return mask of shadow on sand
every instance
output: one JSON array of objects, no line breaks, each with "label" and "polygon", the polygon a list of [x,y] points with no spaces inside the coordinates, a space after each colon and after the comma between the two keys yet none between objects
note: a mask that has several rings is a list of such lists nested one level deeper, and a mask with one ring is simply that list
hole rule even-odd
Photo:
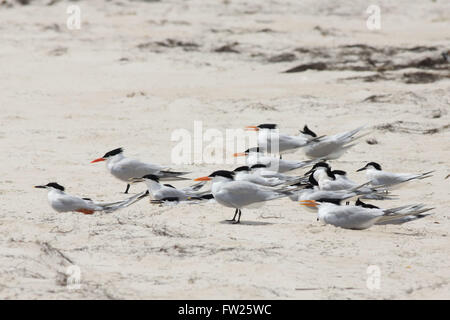
[{"label": "shadow on sand", "polygon": [[[266,225],[272,225],[273,223],[266,222],[252,221],[240,221],[240,223],[235,225],[251,225],[255,226]],[[231,221],[224,220],[219,223],[223,224],[233,224],[233,222]]]}]

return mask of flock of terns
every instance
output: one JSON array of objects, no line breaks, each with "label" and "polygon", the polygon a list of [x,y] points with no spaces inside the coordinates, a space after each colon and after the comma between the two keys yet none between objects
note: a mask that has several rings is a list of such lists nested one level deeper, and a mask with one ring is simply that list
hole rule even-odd
[{"label": "flock of terns", "polygon": [[[317,219],[324,223],[347,229],[366,229],[375,224],[400,224],[422,218],[428,215],[424,213],[433,209],[421,204],[407,205],[386,209],[361,201],[394,199],[390,191],[408,181],[430,177],[432,171],[419,174],[406,174],[386,172],[377,162],[370,162],[356,171],[366,171],[367,182],[363,184],[352,181],[343,170],[333,170],[327,161],[338,158],[355,145],[355,141],[366,134],[359,134],[365,127],[329,136],[319,136],[305,125],[298,135],[288,135],[280,133],[275,124],[262,124],[245,128],[258,133],[258,146],[233,155],[246,157],[246,165],[232,170],[217,170],[208,175],[194,179],[196,183],[188,187],[179,189],[169,184],[161,184],[162,181],[190,180],[184,176],[190,172],[172,171],[166,167],[125,157],[123,148],[119,148],[108,152],[91,163],[106,162],[107,169],[113,176],[127,184],[125,194],[129,191],[131,185],[142,182],[146,184],[147,190],[124,200],[110,203],[97,203],[89,198],[81,198],[67,194],[64,187],[55,182],[37,186],[48,190],[48,199],[52,208],[58,212],[67,212],[71,211],[89,214],[99,211],[110,212],[127,207],[146,197],[150,196],[152,204],[171,205],[185,203],[194,204],[206,202],[214,202],[236,210],[230,223],[239,223],[243,209],[258,206],[265,202],[285,197],[298,202],[306,209],[317,211]],[[283,154],[302,150],[309,160],[295,161],[282,159]],[[293,173],[305,167],[312,168],[302,175]],[[203,190],[207,182],[211,182],[209,190]],[[351,198],[357,198],[353,205],[349,203]]]}]

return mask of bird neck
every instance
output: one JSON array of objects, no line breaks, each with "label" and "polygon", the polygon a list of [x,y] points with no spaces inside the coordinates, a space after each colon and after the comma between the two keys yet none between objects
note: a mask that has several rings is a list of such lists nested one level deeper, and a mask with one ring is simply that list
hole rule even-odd
[{"label": "bird neck", "polygon": [[161,184],[155,181],[151,180],[146,180],[145,182],[149,191],[153,194],[154,193],[162,188]]}]

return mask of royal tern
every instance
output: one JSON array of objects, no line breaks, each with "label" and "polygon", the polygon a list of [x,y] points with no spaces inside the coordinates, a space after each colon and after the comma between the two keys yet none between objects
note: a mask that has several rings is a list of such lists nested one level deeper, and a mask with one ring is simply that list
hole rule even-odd
[{"label": "royal tern", "polygon": [[52,182],[45,185],[39,185],[34,187],[37,188],[48,189],[48,200],[51,207],[58,212],[78,212],[86,214],[92,214],[96,211],[100,211],[111,212],[128,206],[140,200],[148,195],[147,191],[140,193],[128,199],[112,203],[95,203],[89,198],[81,198],[67,194],[64,187],[55,182]]},{"label": "royal tern", "polygon": [[277,179],[281,182],[288,183],[296,183],[302,181],[306,181],[308,180],[304,177],[298,176],[293,176],[277,172],[278,171],[273,171],[268,169],[267,165],[263,164],[255,164],[250,167],[252,173],[256,175],[259,175],[265,178],[273,178]]},{"label": "royal tern", "polygon": [[[207,176],[195,179],[195,181],[212,181],[212,194],[217,203],[227,207],[235,208],[235,213],[232,220],[234,224],[240,222],[241,213],[242,208],[252,206],[259,203],[287,196],[291,194],[290,190],[272,188],[259,185],[245,181],[234,181],[235,172],[223,170],[218,170]],[[238,215],[237,221],[235,220],[237,215]]]},{"label": "royal tern", "polygon": [[354,136],[364,128],[364,126],[355,129],[350,131],[329,136],[317,137],[317,135],[305,125],[304,129],[301,132],[303,135],[312,139],[317,139],[309,143],[302,149],[307,157],[314,159],[336,159],[343,155],[347,150],[353,146],[352,142],[364,135]]},{"label": "royal tern", "polygon": [[295,192],[289,197],[292,201],[307,200],[315,200],[317,201],[329,199],[337,199],[341,201],[344,200],[349,199],[353,197],[358,196],[358,192],[344,190],[328,191],[321,190],[316,187],[312,185],[307,185],[301,190]]},{"label": "royal tern", "polygon": [[179,202],[188,200],[193,198],[200,199],[200,197],[206,194],[205,192],[200,193],[199,191],[207,182],[200,182],[188,187],[182,189],[178,189],[171,185],[167,184],[162,185],[158,176],[150,174],[151,175],[146,175],[140,178],[134,178],[130,179],[131,184],[132,183],[144,182],[147,186],[148,190],[151,194],[151,198],[157,202],[171,201],[175,202]]},{"label": "royal tern", "polygon": [[147,174],[153,174],[159,177],[160,180],[170,181],[179,180],[190,180],[179,176],[187,174],[189,172],[182,172],[168,171],[168,167],[161,166],[156,164],[146,163],[130,158],[126,158],[123,154],[123,148],[118,148],[108,152],[102,157],[91,161],[91,163],[106,161],[106,166],[112,175],[118,179],[127,183],[125,193],[128,193],[130,186],[129,179],[137,177],[141,177]]},{"label": "royal tern", "polygon": [[284,134],[279,134],[276,124],[261,124],[257,126],[247,126],[246,130],[254,131],[258,131],[258,147],[260,147],[262,151],[269,153],[273,153],[280,154],[288,152],[293,152],[299,148],[303,147],[308,144],[310,141],[315,139],[304,135],[292,136]]},{"label": "royal tern", "polygon": [[242,166],[232,170],[235,174],[235,178],[233,178],[237,181],[246,181],[260,185],[273,187],[285,183],[283,182],[286,182],[276,178],[267,178],[262,176],[258,174],[253,173],[251,168],[247,166]]},{"label": "royal tern", "polygon": [[357,170],[357,172],[361,171],[366,170],[366,175],[370,182],[373,186],[377,186],[381,185],[386,186],[392,186],[412,180],[417,179],[424,179],[430,177],[434,171],[431,171],[419,174],[399,173],[394,173],[383,171],[381,165],[375,162],[369,162],[363,167]]},{"label": "royal tern", "polygon": [[330,224],[339,227],[347,229],[353,229],[360,230],[369,228],[375,224],[386,223],[389,221],[394,221],[407,216],[416,216],[433,209],[434,208],[425,208],[424,204],[414,205],[408,205],[400,207],[388,209],[372,208],[365,207],[358,205],[338,205],[339,201],[328,201],[302,200],[300,204],[309,208],[314,208],[318,209],[318,216],[319,220],[326,224]]},{"label": "royal tern", "polygon": [[313,185],[318,186],[319,189],[325,191],[332,191],[345,190],[357,193],[367,199],[378,199],[376,200],[391,199],[387,196],[388,192],[386,186],[368,187],[369,181],[363,184],[359,184],[347,178],[345,171],[339,170],[332,170],[328,163],[324,162],[320,162],[315,164],[311,170],[305,174],[311,174],[308,181]]},{"label": "royal tern", "polygon": [[253,147],[255,148],[250,148],[245,151],[241,153],[235,153],[233,157],[245,156],[246,158],[247,165],[250,166],[257,164],[262,164],[266,165],[269,169],[277,172],[282,173],[305,167],[311,165],[317,161],[315,160],[297,161],[293,161],[280,159],[264,154],[259,147]]}]

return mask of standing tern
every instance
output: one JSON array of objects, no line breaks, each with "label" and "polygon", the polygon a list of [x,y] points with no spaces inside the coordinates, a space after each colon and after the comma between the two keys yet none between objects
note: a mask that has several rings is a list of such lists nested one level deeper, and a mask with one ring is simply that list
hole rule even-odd
[{"label": "standing tern", "polygon": [[159,177],[159,179],[167,181],[182,180],[189,180],[189,179],[178,176],[188,174],[188,172],[182,172],[168,171],[168,167],[161,166],[156,164],[146,163],[130,158],[126,158],[123,154],[123,148],[118,148],[108,152],[102,157],[91,161],[91,163],[106,161],[106,166],[112,175],[118,179],[127,183],[125,193],[128,193],[130,187],[129,180],[136,177],[141,177],[147,174],[153,174]]},{"label": "standing tern", "polygon": [[64,187],[55,182],[52,182],[45,185],[39,185],[34,187],[37,188],[48,189],[48,200],[51,207],[58,212],[79,212],[85,214],[92,214],[96,211],[100,211],[111,212],[128,206],[140,200],[148,195],[148,192],[143,192],[125,200],[112,203],[106,203],[102,204],[93,202],[90,198],[81,198],[67,194]]},{"label": "standing tern", "polygon": [[357,170],[357,172],[361,171],[366,170],[366,175],[369,180],[373,186],[377,186],[381,185],[388,186],[392,186],[412,180],[417,179],[424,179],[430,177],[434,171],[431,171],[419,174],[399,173],[394,173],[383,171],[381,165],[375,162],[369,162],[363,167]]},{"label": "standing tern", "polygon": [[299,203],[306,207],[318,209],[318,216],[319,220],[326,224],[329,224],[346,229],[352,229],[361,230],[369,228],[375,224],[386,223],[397,220],[403,217],[410,216],[416,216],[433,209],[434,208],[425,208],[424,204],[414,205],[408,205],[400,207],[388,209],[383,209],[370,207],[366,207],[359,205],[346,205],[342,206],[333,201],[325,201],[321,202],[313,200],[304,200]]},{"label": "standing tern", "polygon": [[[287,196],[292,193],[288,190],[271,188],[259,185],[246,181],[234,181],[235,173],[230,171],[222,170],[218,170],[207,176],[195,179],[195,181],[212,181],[212,194],[217,203],[227,207],[235,208],[235,213],[232,220],[228,220],[236,224],[240,223],[241,211],[243,207],[250,207],[256,204],[267,201]],[[238,214],[237,222],[235,219]]]},{"label": "standing tern", "polygon": [[246,158],[247,165],[250,166],[257,164],[262,164],[266,165],[270,169],[282,173],[312,165],[316,160],[297,161],[293,161],[280,159],[267,155],[263,153],[261,148],[257,147],[253,147],[255,148],[250,148],[243,152],[234,154],[234,157],[245,156]]}]

